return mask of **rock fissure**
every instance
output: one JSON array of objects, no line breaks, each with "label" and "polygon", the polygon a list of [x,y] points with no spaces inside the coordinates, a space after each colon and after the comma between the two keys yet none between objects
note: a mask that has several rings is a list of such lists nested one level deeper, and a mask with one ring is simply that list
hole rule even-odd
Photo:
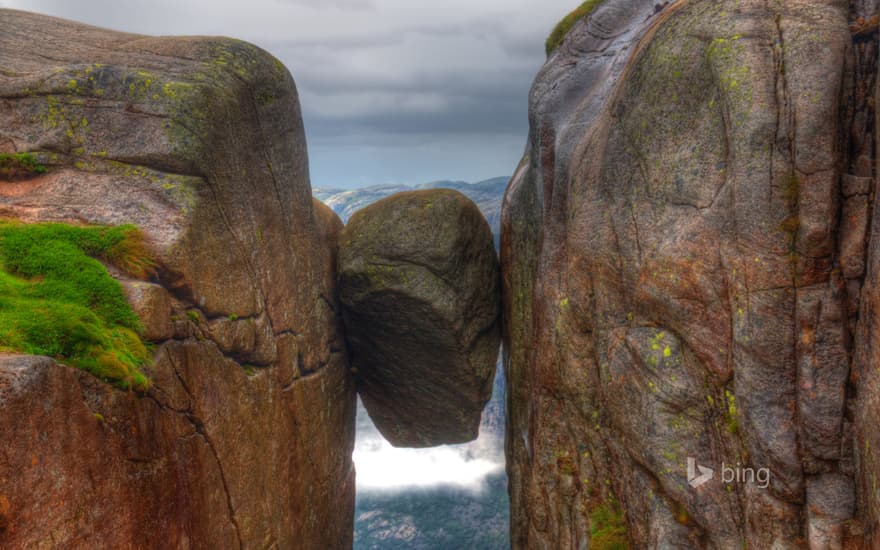
[{"label": "rock fissure", "polygon": [[[229,217],[221,200],[218,192],[210,178],[205,178],[205,182],[213,198],[213,202],[222,220],[227,232],[235,244],[239,257],[244,261],[248,271],[248,275],[254,288],[261,290],[257,275],[246,248],[234,229]],[[263,303],[265,303],[265,297],[263,297]]]},{"label": "rock fissure", "polygon": [[180,371],[171,353],[166,348],[165,355],[178,382],[189,398],[190,409],[182,413],[195,431],[203,440],[208,447],[216,463],[226,502],[230,522],[234,528],[238,544],[238,548],[242,549],[244,545],[241,535],[241,530],[236,515],[232,497],[221,457],[202,421],[195,413],[192,408],[198,401]]}]

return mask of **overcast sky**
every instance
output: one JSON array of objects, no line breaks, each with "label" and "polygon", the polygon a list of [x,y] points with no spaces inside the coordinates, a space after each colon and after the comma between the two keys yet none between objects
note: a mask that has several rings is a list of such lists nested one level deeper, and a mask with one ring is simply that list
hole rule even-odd
[{"label": "overcast sky", "polygon": [[0,0],[0,6],[46,13],[109,28],[148,34],[202,34],[231,36],[254,42],[280,58],[290,69],[298,85],[305,118],[313,186],[354,187],[378,183],[416,183],[441,179],[479,180],[512,173],[524,149],[527,130],[527,92],[544,58],[543,42],[553,25],[581,0],[155,0],[147,2],[125,0]]}]

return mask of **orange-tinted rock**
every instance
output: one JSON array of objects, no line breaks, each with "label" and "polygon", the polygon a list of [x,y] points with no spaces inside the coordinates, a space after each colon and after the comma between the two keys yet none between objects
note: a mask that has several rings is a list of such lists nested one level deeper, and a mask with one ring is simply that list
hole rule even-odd
[{"label": "orange-tinted rock", "polygon": [[[854,43],[848,28],[848,2],[657,1],[605,0],[569,34],[538,75],[530,96],[530,136],[526,154],[509,187],[504,206],[502,244],[509,407],[507,448],[513,548],[577,548],[589,546],[593,511],[620,503],[632,548],[805,548],[874,548],[876,539],[862,541],[855,518],[876,534],[877,494],[867,489],[879,463],[873,450],[854,462],[852,430],[864,436],[855,447],[876,449],[877,388],[873,285],[861,292],[861,312],[853,317],[865,264],[871,281],[878,260],[865,260],[866,197],[872,193],[873,99],[877,60],[876,40]],[[769,482],[723,483],[721,465],[769,469]],[[717,472],[713,479],[695,489],[687,481],[688,456]],[[853,352],[864,353],[857,393],[849,381]],[[858,504],[854,507],[854,480],[862,480]]]},{"label": "orange-tinted rock", "polygon": [[13,183],[0,182],[0,215],[24,220],[138,224],[157,256],[157,278],[149,283],[127,283],[134,308],[143,316],[147,338],[156,341],[154,366],[145,369],[153,384],[147,395],[124,393],[87,375],[43,358],[5,356],[0,363],[0,547],[16,549],[48,547],[95,548],[343,548],[351,546],[354,496],[353,441],[355,399],[335,296],[336,235],[327,214],[312,205],[303,128],[293,79],[279,61],[250,44],[223,38],[158,38],[113,32],[42,16],[0,9],[0,145],[11,151],[32,151],[49,169],[46,174]]},{"label": "orange-tinted rock", "polygon": [[122,286],[127,299],[143,324],[143,339],[150,341],[163,341],[173,337],[174,331],[171,315],[172,309],[171,298],[168,292],[160,285],[139,281],[123,281]]}]

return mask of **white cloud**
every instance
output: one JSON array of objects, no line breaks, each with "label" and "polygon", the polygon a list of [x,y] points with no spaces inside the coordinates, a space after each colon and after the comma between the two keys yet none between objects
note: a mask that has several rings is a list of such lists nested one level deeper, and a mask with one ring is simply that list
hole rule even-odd
[{"label": "white cloud", "polygon": [[376,5],[374,1],[370,0],[275,0],[275,2],[293,4],[308,7],[314,9],[343,9],[366,10],[374,9]]},{"label": "white cloud", "polygon": [[486,477],[504,470],[502,442],[483,435],[473,442],[461,445],[449,445],[426,449],[412,449],[396,448],[382,438],[367,416],[364,408],[358,404],[358,430],[353,458],[356,468],[357,491],[388,491],[445,486],[453,486],[474,491],[481,491],[485,486]]},{"label": "white cloud", "polygon": [[353,456],[357,471],[357,483],[358,491],[404,489],[434,487],[441,485],[452,485],[475,490],[481,489],[487,475],[501,471],[505,465],[482,458],[468,460],[461,451],[454,448],[444,447],[427,450],[403,449],[395,448],[383,441],[373,448],[356,450]]}]

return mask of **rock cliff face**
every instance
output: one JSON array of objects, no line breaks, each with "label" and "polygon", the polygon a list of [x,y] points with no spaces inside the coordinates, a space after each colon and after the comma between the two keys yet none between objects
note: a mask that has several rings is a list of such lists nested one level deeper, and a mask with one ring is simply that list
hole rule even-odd
[{"label": "rock cliff face", "polygon": [[[879,355],[876,333],[878,234],[875,199],[876,2],[708,0],[606,0],[572,30],[539,74],[530,95],[530,134],[526,154],[506,193],[502,224],[502,260],[508,395],[507,457],[511,486],[512,543],[515,548],[584,548],[608,534],[605,519],[620,507],[627,536],[635,548],[880,548],[877,418],[880,414]],[[716,472],[706,483],[687,475],[688,458]],[[753,478],[728,482],[732,470]],[[769,468],[769,482],[764,488],[762,469]]]},{"label": "rock cliff face", "polygon": [[351,459],[355,405],[335,288],[335,248],[341,222],[328,208],[313,203],[308,178],[305,141],[294,83],[282,64],[254,46],[228,39],[149,37],[111,32],[43,16],[0,9],[0,153],[32,152],[49,170],[32,178],[0,182],[0,216],[19,220],[136,224],[145,232],[159,263],[152,281],[123,281],[128,295],[146,325],[144,335],[154,342],[156,363],[145,371],[153,383],[147,395],[128,394],[45,358],[5,355],[0,360],[0,544],[4,548],[100,547],[105,548],[343,548],[351,545],[354,475]]}]

